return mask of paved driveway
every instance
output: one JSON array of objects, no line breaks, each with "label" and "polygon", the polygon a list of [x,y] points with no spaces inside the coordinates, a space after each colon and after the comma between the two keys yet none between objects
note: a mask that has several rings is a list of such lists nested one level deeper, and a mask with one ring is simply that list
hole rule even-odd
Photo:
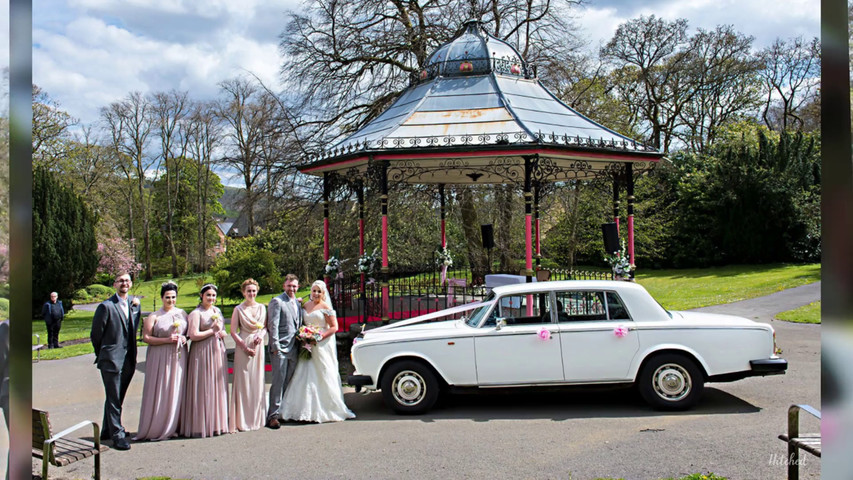
[{"label": "paved driveway", "polygon": [[[161,442],[134,443],[130,452],[108,451],[102,458],[104,479],[132,479],[153,474],[195,479],[378,478],[446,479],[465,478],[552,478],[581,480],[608,477],[642,480],[673,477],[708,471],[734,479],[785,479],[785,444],[775,437],[786,430],[786,411],[791,402],[820,406],[820,326],[773,321],[779,344],[790,363],[787,375],[708,385],[700,405],[690,412],[664,414],[650,410],[629,391],[594,392],[568,391],[524,395],[499,393],[454,396],[427,416],[404,417],[391,414],[383,404],[379,393],[364,395],[345,390],[346,403],[357,413],[358,419],[335,424],[286,425],[276,432],[268,429],[205,439],[179,439]],[[33,365],[33,406],[49,410],[56,432],[83,419],[102,419],[103,390],[91,355],[58,361],[44,361]],[[769,323],[773,314],[820,299],[819,283],[752,300],[702,309],[724,313],[733,313]],[[132,431],[138,423],[145,349],[140,351],[140,370],[132,383],[125,406],[124,423]],[[51,478],[67,479],[90,478],[93,464],[90,459],[62,468],[51,467]],[[820,479],[820,465],[815,457],[803,456],[802,479]],[[806,429],[817,430],[818,424],[805,422]],[[33,461],[33,473],[40,472],[40,463]]]}]

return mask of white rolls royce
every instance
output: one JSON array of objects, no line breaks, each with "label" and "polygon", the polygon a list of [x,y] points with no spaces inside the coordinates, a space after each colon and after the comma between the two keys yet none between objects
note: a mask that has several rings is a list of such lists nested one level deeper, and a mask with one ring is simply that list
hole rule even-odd
[{"label": "white rolls royce", "polygon": [[620,281],[555,281],[495,287],[483,301],[456,307],[362,332],[355,338],[351,353],[355,372],[346,380],[357,389],[381,390],[386,404],[397,413],[419,414],[430,410],[442,390],[451,387],[491,388],[605,384],[634,384],[646,402],[657,409],[686,409],[697,403],[706,382],[728,382],[751,376],[785,374],[787,361],[777,356],[773,327],[739,317],[707,313],[667,311],[638,284]]}]

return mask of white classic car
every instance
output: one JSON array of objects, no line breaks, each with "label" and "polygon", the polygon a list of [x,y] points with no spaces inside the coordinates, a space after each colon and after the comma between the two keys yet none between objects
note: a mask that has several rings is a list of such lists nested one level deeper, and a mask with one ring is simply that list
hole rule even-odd
[{"label": "white classic car", "polygon": [[[788,362],[776,355],[775,334],[771,326],[739,317],[692,312],[667,311],[638,284],[619,281],[554,281],[494,287],[484,301],[445,310],[361,332],[354,341],[352,356],[355,372],[346,380],[357,389],[381,390],[388,406],[398,413],[420,414],[432,408],[441,390],[450,387],[471,387],[475,388],[607,384],[635,384],[643,398],[656,409],[687,409],[699,399],[705,382],[728,382],[751,376],[784,374]],[[462,319],[436,321],[463,314]]]}]

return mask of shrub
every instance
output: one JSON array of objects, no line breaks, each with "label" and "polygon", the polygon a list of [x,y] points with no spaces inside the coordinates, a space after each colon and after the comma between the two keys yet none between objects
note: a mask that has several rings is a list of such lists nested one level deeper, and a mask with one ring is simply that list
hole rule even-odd
[{"label": "shrub", "polygon": [[92,303],[91,297],[85,288],[82,288],[75,291],[72,298],[74,303],[77,304]]},{"label": "shrub", "polygon": [[254,278],[259,284],[259,294],[275,292],[281,287],[283,281],[276,265],[276,256],[271,252],[256,245],[251,237],[231,242],[225,254],[220,256],[211,271],[219,288],[219,295],[231,298],[242,298],[240,287],[241,283],[248,278]]},{"label": "shrub", "polygon": [[0,321],[9,319],[9,299],[5,298],[0,298]]}]

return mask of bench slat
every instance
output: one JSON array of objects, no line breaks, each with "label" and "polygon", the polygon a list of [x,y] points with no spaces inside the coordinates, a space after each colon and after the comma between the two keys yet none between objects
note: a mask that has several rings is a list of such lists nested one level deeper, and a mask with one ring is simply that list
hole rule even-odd
[{"label": "bench slat", "polygon": [[822,442],[820,434],[806,434],[792,439],[783,434],[778,436],[780,439],[790,444],[806,451],[818,457],[821,457]]}]

